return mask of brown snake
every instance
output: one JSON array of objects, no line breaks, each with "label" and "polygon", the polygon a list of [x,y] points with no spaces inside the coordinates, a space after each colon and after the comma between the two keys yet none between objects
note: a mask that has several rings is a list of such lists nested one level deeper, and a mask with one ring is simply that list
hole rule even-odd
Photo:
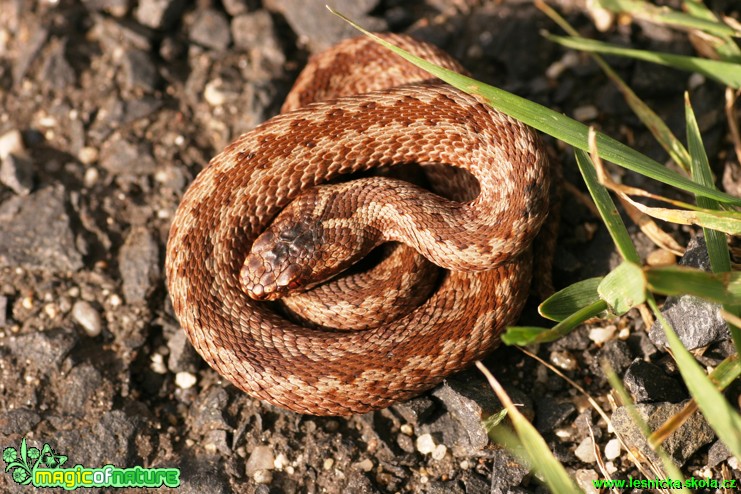
[{"label": "brown snake", "polygon": [[[282,113],[235,140],[201,172],[185,194],[173,220],[167,248],[167,282],[176,315],[195,348],[214,369],[248,394],[294,411],[322,415],[344,415],[382,408],[426,390],[496,347],[501,329],[517,320],[526,299],[532,275],[532,242],[548,214],[550,170],[539,140],[530,129],[477,100],[446,85],[429,80],[430,76],[363,37],[341,43],[328,52],[312,58],[291,92]],[[268,264],[293,255],[303,259],[305,249],[318,248],[324,261],[341,251],[340,259],[328,259],[341,269],[346,267],[349,236],[364,244],[365,251],[385,241],[401,241],[447,270],[423,303],[392,320],[385,320],[362,331],[340,331],[324,327],[306,327],[293,322],[271,302],[257,301],[244,292],[249,288],[257,298],[272,298],[282,285],[295,286],[295,274],[305,269],[293,260],[291,269]],[[478,180],[479,195],[463,203],[449,200],[396,180],[365,178],[357,190],[327,197],[311,188],[350,173],[408,163],[443,164],[467,170]],[[418,55],[457,70],[463,69],[441,50],[401,35],[384,35],[390,41]],[[251,247],[281,211],[302,193],[310,198],[279,217],[274,226],[298,212],[298,225],[262,236],[248,260]],[[375,236],[369,241],[356,222],[362,221]],[[244,263],[254,280],[239,277]],[[319,216],[310,220],[300,217],[309,209]],[[345,190],[351,186],[344,182],[330,187]],[[310,222],[322,233],[302,228]],[[281,239],[282,246],[274,247],[269,238]],[[342,249],[328,242],[336,240],[344,245]]]}]

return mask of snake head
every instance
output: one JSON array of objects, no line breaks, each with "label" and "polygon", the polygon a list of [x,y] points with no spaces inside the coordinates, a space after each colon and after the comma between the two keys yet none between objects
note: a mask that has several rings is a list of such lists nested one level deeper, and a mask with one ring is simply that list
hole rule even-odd
[{"label": "snake head", "polygon": [[362,258],[381,242],[380,237],[368,234],[364,229],[344,226],[319,205],[332,203],[324,198],[333,195],[333,186],[319,186],[306,191],[286,207],[254,242],[241,268],[240,279],[243,291],[256,300],[274,300],[289,294],[308,290],[340,273]]},{"label": "snake head", "polygon": [[290,293],[309,288],[312,271],[309,267],[315,240],[316,231],[306,227],[301,229],[294,228],[283,230],[274,226],[267,230],[256,239],[243,264],[240,275],[243,290],[252,298],[256,300],[274,300]]}]

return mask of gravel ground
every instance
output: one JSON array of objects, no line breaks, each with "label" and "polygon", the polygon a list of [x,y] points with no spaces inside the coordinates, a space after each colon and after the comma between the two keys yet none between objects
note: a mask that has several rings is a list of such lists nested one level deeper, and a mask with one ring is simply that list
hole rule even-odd
[{"label": "gravel ground", "polygon": [[[193,351],[175,319],[163,281],[163,255],[169,224],[183,192],[201,168],[236,136],[276,113],[292,81],[311,53],[355,33],[324,10],[324,1],[280,0],[138,0],[0,0],[0,448],[18,447],[23,437],[37,448],[47,441],[57,453],[69,456],[69,465],[175,467],[182,470],[182,492],[333,493],[415,492],[432,493],[546,492],[536,476],[487,438],[480,421],[501,408],[477,372],[464,372],[423,396],[388,409],[346,419],[302,416],[253,400],[222,381]],[[667,158],[627,108],[616,90],[588,58],[559,48],[541,37],[541,29],[558,30],[528,1],[479,2],[472,0],[337,0],[337,7],[371,29],[407,32],[445,48],[481,79],[595,125],[662,162]],[[531,349],[585,388],[606,410],[632,450],[651,456],[611,393],[598,363],[605,358],[614,366],[653,427],[681,408],[688,395],[656,329],[647,328],[635,310],[622,319],[587,326],[556,342]],[[593,444],[613,478],[642,477],[608,425],[574,388],[520,351],[504,348],[486,362],[544,436],[557,457],[587,490],[601,474]],[[629,60],[613,59],[617,71],[683,137],[683,91],[689,89],[718,181],[738,194],[732,173],[735,159],[724,119],[722,87],[699,77]],[[552,153],[564,162],[566,180],[577,188],[566,190],[555,273],[557,287],[604,273],[619,262],[606,232],[580,198],[580,182],[570,150],[546,138]],[[665,444],[686,476],[741,479],[740,467],[697,414]],[[682,297],[667,302],[686,342],[708,367],[732,353],[726,328],[717,321],[717,309]],[[683,34],[642,23],[624,23],[598,34],[580,1],[560,0],[556,5],[586,35],[643,48],[689,54],[693,49]],[[682,263],[703,266],[703,242],[695,240]],[[716,11],[740,18],[738,4],[731,0],[709,2]],[[660,192],[666,191],[633,175],[615,171],[618,180]],[[656,248],[633,227],[640,254],[647,258]],[[668,227],[684,246],[697,235],[695,230]],[[27,492],[1,473],[0,491]],[[522,316],[525,323],[537,322],[533,305]],[[738,404],[738,382],[726,394]]]}]

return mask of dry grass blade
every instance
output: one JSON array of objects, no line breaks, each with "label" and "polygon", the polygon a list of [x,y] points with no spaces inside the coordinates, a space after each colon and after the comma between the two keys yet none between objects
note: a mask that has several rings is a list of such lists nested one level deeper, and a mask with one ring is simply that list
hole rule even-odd
[{"label": "dry grass blade", "polygon": [[476,366],[484,375],[495,393],[507,410],[511,421],[523,446],[531,466],[539,472],[552,492],[561,493],[570,493],[579,491],[563,466],[553,455],[545,441],[525,417],[519,411],[501,385],[481,362],[477,361]]},{"label": "dry grass blade", "polygon": [[620,442],[623,449],[627,452],[629,457],[636,467],[646,478],[650,477],[649,472],[646,471],[641,461],[628,446],[623,437],[614,430],[610,417],[607,413],[599,404],[584,388],[564,374],[558,369],[531,352],[523,348],[517,348],[526,355],[535,360],[563,379],[586,398],[592,407],[601,417],[605,421],[609,428],[613,430],[615,435]]}]

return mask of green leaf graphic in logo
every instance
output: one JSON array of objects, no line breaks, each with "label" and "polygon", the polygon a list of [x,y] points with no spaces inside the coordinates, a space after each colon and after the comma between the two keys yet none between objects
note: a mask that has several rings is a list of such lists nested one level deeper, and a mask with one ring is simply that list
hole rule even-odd
[{"label": "green leaf graphic in logo", "polygon": [[62,466],[67,460],[67,455],[57,455],[51,447],[46,442],[41,451],[38,463],[36,464],[42,466],[46,468],[58,468]]},{"label": "green leaf graphic in logo", "polygon": [[59,455],[46,443],[41,450],[35,447],[28,447],[25,438],[23,438],[19,450],[9,446],[3,450],[2,457],[6,465],[5,472],[11,472],[13,480],[19,484],[24,485],[31,483],[33,473],[38,467],[53,468],[58,468],[65,464],[68,458],[66,455]]},{"label": "green leaf graphic in logo", "polygon": [[11,447],[8,447],[3,450],[3,461],[6,463],[10,463],[14,462],[17,458],[18,454],[15,448]]},{"label": "green leaf graphic in logo", "polygon": [[30,473],[25,469],[19,466],[13,470],[12,474],[14,481],[20,484],[26,484],[30,483],[31,479]]},{"label": "green leaf graphic in logo", "polygon": [[12,447],[8,447],[3,450],[3,459],[7,464],[5,471],[10,473],[12,470],[12,477],[14,481],[20,484],[25,485],[31,483],[31,469],[28,460],[28,453],[25,438],[21,441],[20,451],[18,451]]}]

